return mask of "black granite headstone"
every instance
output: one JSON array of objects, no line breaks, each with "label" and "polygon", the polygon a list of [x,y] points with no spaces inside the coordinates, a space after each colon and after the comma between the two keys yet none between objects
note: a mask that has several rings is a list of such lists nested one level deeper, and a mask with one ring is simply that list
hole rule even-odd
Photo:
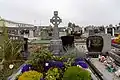
[{"label": "black granite headstone", "polygon": [[112,37],[113,31],[112,33],[112,28],[107,28],[107,33],[111,35]]},{"label": "black granite headstone", "polygon": [[24,42],[23,51],[22,51],[24,59],[27,59],[29,55],[28,48],[28,38],[24,38]]},{"label": "black granite headstone", "polygon": [[103,46],[103,42],[104,44],[103,39],[101,36],[89,36],[86,41],[88,51],[91,52],[102,52]]},{"label": "black granite headstone", "polygon": [[61,38],[62,40],[62,44],[65,51],[65,48],[73,47],[74,45],[74,36],[62,36]]},{"label": "black granite headstone", "polygon": [[24,46],[24,51],[28,51],[28,38],[24,38],[24,43],[25,41]]}]

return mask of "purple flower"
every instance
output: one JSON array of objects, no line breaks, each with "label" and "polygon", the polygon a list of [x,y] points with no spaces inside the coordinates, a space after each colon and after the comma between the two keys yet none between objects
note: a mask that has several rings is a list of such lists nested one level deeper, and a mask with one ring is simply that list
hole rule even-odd
[{"label": "purple flower", "polygon": [[45,66],[45,70],[47,70],[52,67],[63,68],[64,66],[63,62],[57,61],[53,61],[53,60],[46,63],[50,64],[47,66]]},{"label": "purple flower", "polygon": [[83,61],[77,61],[79,62],[75,62],[76,67],[78,65],[79,65],[83,68],[88,68],[88,65]]},{"label": "purple flower", "polygon": [[23,73],[30,70],[32,67],[33,66],[29,64],[25,64],[22,69],[22,73]]},{"label": "purple flower", "polygon": [[75,61],[76,62],[80,61],[84,61],[83,58],[76,58]]},{"label": "purple flower", "polygon": [[63,62],[57,61],[53,62],[55,64],[53,65],[59,68],[63,68],[64,66]]}]

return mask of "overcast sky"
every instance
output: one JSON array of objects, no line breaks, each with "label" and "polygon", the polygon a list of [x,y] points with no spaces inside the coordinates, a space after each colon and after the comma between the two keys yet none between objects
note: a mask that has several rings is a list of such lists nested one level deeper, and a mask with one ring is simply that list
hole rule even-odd
[{"label": "overcast sky", "polygon": [[103,25],[114,24],[118,24],[120,21],[120,0],[0,0],[0,16],[1,16],[6,19],[14,21],[29,23],[34,23],[34,20],[36,20],[36,22],[35,24],[47,25],[51,24],[49,23],[49,19],[53,16],[53,11],[58,10],[59,12],[59,16],[62,18],[63,22],[61,25],[68,25],[66,24],[70,21],[82,26],[83,25],[92,25],[92,24],[96,25],[100,25],[105,24]]}]

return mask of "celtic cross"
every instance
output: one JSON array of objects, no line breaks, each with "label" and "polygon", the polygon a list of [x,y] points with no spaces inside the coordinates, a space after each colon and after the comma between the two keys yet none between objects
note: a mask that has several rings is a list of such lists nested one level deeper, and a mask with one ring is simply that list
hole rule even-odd
[{"label": "celtic cross", "polygon": [[58,15],[58,11],[54,11],[54,16],[53,16],[51,20],[50,18],[50,22],[54,25],[53,32],[53,39],[59,39],[59,34],[58,25],[62,22],[62,18],[61,20],[60,17]]}]

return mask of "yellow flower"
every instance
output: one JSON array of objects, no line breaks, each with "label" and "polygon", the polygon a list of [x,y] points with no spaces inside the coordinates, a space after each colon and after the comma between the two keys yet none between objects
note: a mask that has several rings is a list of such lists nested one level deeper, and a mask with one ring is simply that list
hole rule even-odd
[{"label": "yellow flower", "polygon": [[43,74],[36,71],[26,71],[28,72],[24,72],[18,79],[19,80],[41,80],[39,79],[43,78]]}]

